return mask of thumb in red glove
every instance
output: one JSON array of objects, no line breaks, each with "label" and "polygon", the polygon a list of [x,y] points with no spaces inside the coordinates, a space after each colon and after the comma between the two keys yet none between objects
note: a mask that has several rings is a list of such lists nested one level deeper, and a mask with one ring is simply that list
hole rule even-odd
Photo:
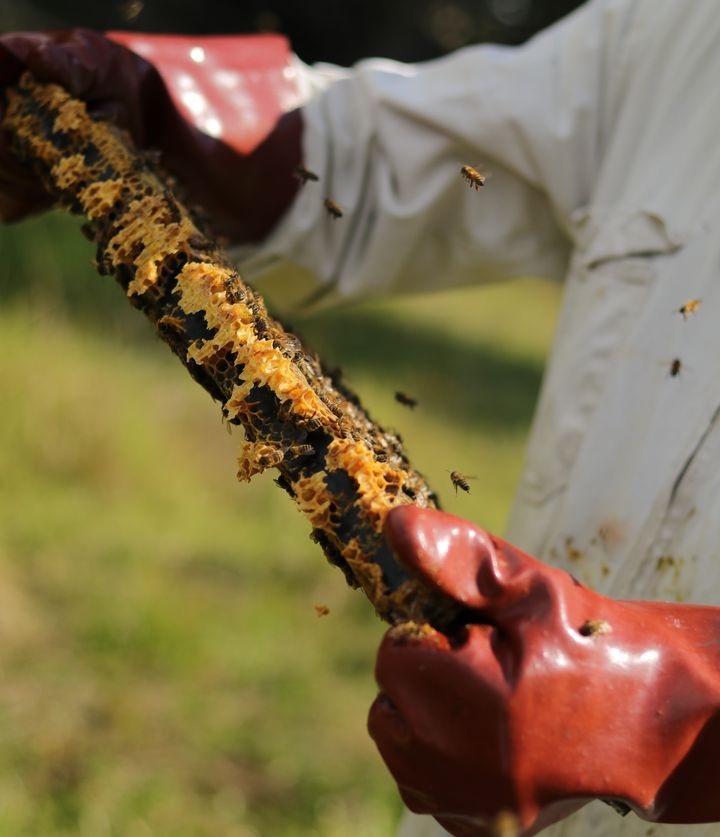
[{"label": "thumb in red glove", "polygon": [[493,820],[503,811],[515,814],[524,835],[533,835],[597,797],[632,809],[643,818],[657,822],[694,823],[720,820],[716,770],[720,754],[720,608],[613,600],[596,594],[562,571],[547,566],[466,521],[447,514],[408,506],[391,511],[386,529],[392,548],[410,571],[464,608],[463,627],[453,636],[391,628],[381,645],[375,670],[381,693],[370,710],[369,730],[411,810],[432,814],[453,835],[491,836]]},{"label": "thumb in red glove", "polygon": [[[286,39],[278,36],[191,37],[114,33],[107,36],[88,30],[78,29],[45,33],[13,33],[0,36],[0,83],[4,88],[15,83],[26,69],[40,80],[58,83],[86,102],[90,111],[110,118],[129,131],[138,146],[160,151],[163,166],[177,176],[191,201],[202,206],[212,219],[214,230],[238,242],[258,240],[267,234],[289,205],[299,185],[293,173],[300,160],[301,116],[296,107],[300,99]],[[0,219],[8,222],[49,207],[52,202],[30,171],[13,156],[5,135],[0,134]]]}]

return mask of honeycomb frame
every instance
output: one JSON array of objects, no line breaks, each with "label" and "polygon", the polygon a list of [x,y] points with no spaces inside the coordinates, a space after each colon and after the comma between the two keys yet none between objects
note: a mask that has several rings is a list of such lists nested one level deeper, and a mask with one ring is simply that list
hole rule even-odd
[{"label": "honeycomb frame", "polygon": [[225,259],[210,233],[174,193],[174,183],[147,154],[134,150],[129,135],[110,124],[88,115],[84,104],[56,85],[39,83],[27,72],[16,87],[8,89],[3,126],[11,134],[14,150],[38,174],[48,191],[66,208],[87,218],[82,230],[97,246],[96,264],[99,274],[115,276],[130,301],[153,322],[159,333],[199,384],[221,403],[224,419],[245,429],[238,464],[238,479],[247,480],[270,467],[278,471],[277,481],[311,522],[313,539],[321,546],[330,563],[340,567],[350,585],[362,588],[380,617],[394,625],[405,622],[443,624],[451,618],[451,605],[408,575],[395,559],[381,533],[389,510],[404,503],[436,508],[437,498],[408,461],[398,436],[385,431],[370,419],[357,397],[323,367],[318,357],[268,313],[263,300]]}]

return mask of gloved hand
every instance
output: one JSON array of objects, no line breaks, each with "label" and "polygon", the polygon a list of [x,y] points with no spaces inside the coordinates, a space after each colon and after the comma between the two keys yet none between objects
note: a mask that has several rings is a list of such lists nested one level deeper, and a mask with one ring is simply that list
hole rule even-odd
[{"label": "gloved hand", "polygon": [[[211,218],[214,230],[236,242],[255,241],[266,235],[290,203],[299,183],[292,173],[300,161],[301,123],[298,88],[287,42],[280,36],[191,37],[114,33],[107,36],[88,30],[79,29],[46,33],[13,33],[0,36],[0,84],[4,88],[15,83],[26,68],[42,81],[58,82],[86,102],[91,112],[105,114],[130,133],[139,147],[160,151],[162,165],[178,178],[192,202],[201,205]],[[52,203],[30,171],[20,164],[7,146],[7,136],[0,133],[0,218],[6,222],[46,208]]]},{"label": "gloved hand", "polygon": [[380,692],[370,711],[369,729],[409,808],[431,814],[454,835],[492,835],[492,819],[504,810],[516,815],[524,835],[534,834],[595,798],[622,801],[647,820],[671,823],[720,821],[717,766],[720,761],[720,608],[612,600],[589,590],[562,570],[551,568],[468,522],[444,513],[407,506],[395,509],[388,517],[386,535],[403,565],[464,608],[463,627],[454,635],[391,629],[382,642],[375,669]]}]

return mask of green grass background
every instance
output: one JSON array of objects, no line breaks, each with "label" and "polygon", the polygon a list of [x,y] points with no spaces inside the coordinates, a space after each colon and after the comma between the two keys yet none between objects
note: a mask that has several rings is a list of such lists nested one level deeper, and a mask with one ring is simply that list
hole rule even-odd
[{"label": "green grass background", "polygon": [[[391,835],[400,813],[399,798],[365,731],[365,716],[375,691],[371,668],[383,628],[362,596],[350,590],[308,537],[308,526],[267,473],[246,486],[235,483],[235,456],[242,435],[223,426],[218,405],[196,386],[110,279],[97,277],[75,220],[55,214],[0,230],[0,835],[20,835],[282,837]],[[522,463],[523,449],[557,308],[559,289],[552,284],[525,279],[511,284],[359,306],[293,321],[331,367],[339,364],[375,419],[401,432],[413,462],[438,490],[446,509],[501,531]],[[448,470],[476,475],[469,495],[453,493]],[[401,389],[420,401],[414,412],[395,403],[393,392]],[[330,616],[317,618],[313,605],[328,605]]]}]

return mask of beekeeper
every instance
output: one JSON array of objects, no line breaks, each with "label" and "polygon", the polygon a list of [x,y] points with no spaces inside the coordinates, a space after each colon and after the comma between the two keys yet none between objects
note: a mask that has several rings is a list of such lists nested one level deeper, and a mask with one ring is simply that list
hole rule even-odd
[{"label": "beekeeper", "polygon": [[[9,85],[25,67],[65,84],[94,110],[112,114],[144,146],[161,149],[164,161],[233,241],[255,244],[241,266],[277,303],[326,302],[539,275],[566,279],[562,309],[505,542],[449,514],[405,508],[391,514],[388,535],[401,560],[467,609],[467,627],[450,640],[438,634],[411,643],[385,638],[376,667],[381,693],[371,711],[370,729],[409,806],[426,816],[407,816],[403,837],[451,834],[486,835],[516,820],[524,832],[567,837],[704,836],[720,834],[720,610],[720,589],[720,13],[716,0],[593,0],[522,47],[478,46],[417,66],[372,59],[349,69],[304,66],[279,38],[193,38],[75,32],[0,37],[0,78]],[[0,156],[0,213],[7,220],[44,206],[38,186],[4,148]],[[461,180],[460,167],[482,163],[494,177],[479,193]],[[320,179],[303,186],[294,173],[299,164]],[[324,198],[331,198],[343,218],[329,215]]]}]

